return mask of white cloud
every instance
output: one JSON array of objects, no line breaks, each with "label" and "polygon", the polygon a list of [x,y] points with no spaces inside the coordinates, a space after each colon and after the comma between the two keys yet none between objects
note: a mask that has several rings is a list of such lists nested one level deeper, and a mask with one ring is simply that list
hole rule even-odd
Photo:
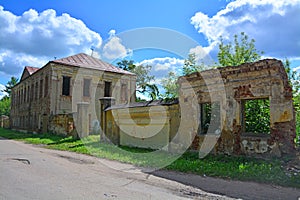
[{"label": "white cloud", "polygon": [[184,60],[182,59],[167,57],[163,57],[165,58],[156,58],[140,61],[142,62],[137,63],[137,65],[148,65],[152,66],[152,70],[157,71],[166,71],[175,70],[182,67],[184,63]]},{"label": "white cloud", "polygon": [[213,59],[212,59],[208,53],[209,52],[210,52],[212,46],[207,47],[197,46],[195,48],[191,48],[189,52],[189,54],[195,54],[195,56],[196,64],[201,65],[203,64],[207,66],[212,66],[214,63]]},{"label": "white cloud", "polygon": [[58,58],[76,53],[83,52],[90,53],[90,49],[92,46],[99,48],[102,43],[102,39],[99,34],[91,30],[80,20],[76,19],[65,13],[57,17],[55,10],[49,9],[39,13],[32,9],[25,12],[20,16],[18,16],[6,10],[0,6],[0,39],[1,43],[0,50],[0,73],[2,74],[19,76],[25,64],[37,67],[42,67],[47,61],[52,60],[56,57]]},{"label": "white cloud", "polygon": [[255,39],[257,49],[262,50],[269,56],[282,58],[299,56],[300,48],[300,30],[299,26],[300,22],[300,1],[296,0],[237,0],[229,3],[224,9],[219,11],[216,15],[210,17],[202,12],[197,13],[190,19],[193,26],[206,37],[210,45],[211,52],[216,54],[217,44],[221,35],[226,40],[232,40],[233,35],[244,31],[249,37]]},{"label": "white cloud", "polygon": [[22,53],[16,53],[12,51],[8,50],[0,50],[0,72],[9,76],[14,76],[18,75],[23,72],[24,66],[30,66],[34,65],[38,67],[41,67],[48,62],[47,57],[42,57],[44,56],[37,57],[30,55]]},{"label": "white cloud", "polygon": [[293,68],[293,71],[297,71],[300,70],[300,66]]},{"label": "white cloud", "polygon": [[8,94],[6,92],[2,92],[3,89],[5,89],[5,85],[0,84],[0,99],[1,99],[5,96]]},{"label": "white cloud", "polygon": [[110,60],[114,60],[119,58],[123,58],[127,56],[133,52],[131,50],[126,48],[122,43],[122,42],[120,38],[116,36],[116,32],[115,30],[111,30],[109,33],[109,37],[110,36],[108,40],[104,45],[102,51],[102,55],[106,58]]}]

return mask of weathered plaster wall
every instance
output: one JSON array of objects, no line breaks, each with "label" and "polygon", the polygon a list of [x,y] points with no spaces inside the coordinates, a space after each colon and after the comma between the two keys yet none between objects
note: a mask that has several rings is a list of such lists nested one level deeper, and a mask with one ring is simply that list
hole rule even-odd
[{"label": "weathered plaster wall", "polygon": [[[219,102],[221,115],[221,134],[217,135],[210,133],[207,135],[200,135],[197,133],[191,148],[194,149],[200,149],[203,144],[204,139],[209,137],[218,139],[213,151],[217,153],[234,154],[245,154],[249,155],[253,154],[281,156],[282,153],[294,153],[295,121],[292,97],[292,90],[288,82],[287,75],[281,61],[270,59],[264,60],[235,67],[228,67],[205,71],[200,73],[196,73],[183,77],[179,81],[180,87],[182,91],[192,89],[193,93],[197,95],[198,103]],[[252,99],[260,99],[267,98],[270,100],[270,125],[271,133],[268,135],[249,135],[243,132],[242,107],[243,100]],[[180,99],[188,98],[188,94]]]},{"label": "weathered plaster wall", "polygon": [[10,120],[8,116],[3,115],[1,116],[0,117],[0,127],[3,128],[10,128]]},{"label": "weathered plaster wall", "polygon": [[[105,81],[112,83],[111,91],[111,95],[117,99],[117,103],[127,103],[135,100],[135,76],[102,71],[93,69],[89,69],[63,65],[49,62],[48,64],[30,76],[26,77],[12,89],[11,122],[12,128],[22,130],[33,132],[45,132],[50,131],[61,134],[67,134],[66,128],[68,125],[61,126],[61,121],[52,119],[60,119],[62,114],[72,116],[77,113],[77,104],[81,102],[88,103],[88,115],[89,131],[99,135],[100,129],[99,123],[96,112],[99,106],[99,98],[104,96],[104,87]],[[67,76],[71,77],[70,90],[70,95],[66,96],[62,95],[63,76]],[[83,96],[83,79],[91,79],[90,93],[90,97]]]},{"label": "weathered plaster wall", "polygon": [[17,129],[29,131],[34,132],[43,132],[43,127],[47,128],[48,124],[45,122],[49,119],[50,107],[50,99],[51,89],[50,85],[51,75],[51,69],[49,66],[45,66],[42,70],[40,70],[28,77],[23,80],[15,86],[12,90],[11,117],[11,126],[13,129]]},{"label": "weathered plaster wall", "polygon": [[177,133],[180,117],[179,119],[179,115],[178,104],[166,105],[158,105],[144,106],[139,106],[135,107],[131,105],[130,107],[113,108],[106,111],[105,116],[106,121],[104,121],[105,126],[103,129],[107,138],[115,144],[145,148],[157,149],[168,148],[169,143]]},{"label": "weathered plaster wall", "polygon": [[69,114],[61,114],[57,115],[50,117],[49,130],[50,133],[58,134],[66,136],[74,136],[75,138],[76,134],[74,128],[74,123],[73,116]]},{"label": "weathered plaster wall", "polygon": [[[89,117],[89,126],[90,132],[93,132],[95,134],[100,132],[99,119],[98,121],[97,113],[99,106],[99,98],[104,97],[104,88],[105,82],[111,82],[111,97],[114,97],[116,99],[116,103],[120,104],[129,103],[135,99],[135,76],[118,74],[118,73],[105,72],[97,70],[73,67],[55,64],[52,63],[53,77],[52,81],[53,91],[51,95],[51,111],[54,115],[59,114],[77,113],[77,104],[80,102],[85,102],[89,104],[88,109]],[[62,77],[67,76],[71,77],[71,83],[70,96],[62,96]],[[85,78],[91,80],[90,95],[88,98],[83,95],[83,82]],[[122,85],[126,85],[125,92],[123,90]]]}]

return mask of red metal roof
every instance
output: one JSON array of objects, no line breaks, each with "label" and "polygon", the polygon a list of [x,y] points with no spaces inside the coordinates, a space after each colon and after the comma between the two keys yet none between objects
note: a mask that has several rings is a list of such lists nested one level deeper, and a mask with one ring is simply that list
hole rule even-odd
[{"label": "red metal roof", "polygon": [[58,59],[50,62],[60,64],[73,66],[86,68],[99,70],[104,71],[112,72],[117,73],[134,75],[134,74],[128,71],[122,69],[98,59],[88,55],[84,53],[80,53],[75,55],[64,58]]},{"label": "red metal roof", "polygon": [[28,72],[30,76],[31,75],[40,69],[41,68],[38,68],[30,66],[25,66],[25,68]]}]

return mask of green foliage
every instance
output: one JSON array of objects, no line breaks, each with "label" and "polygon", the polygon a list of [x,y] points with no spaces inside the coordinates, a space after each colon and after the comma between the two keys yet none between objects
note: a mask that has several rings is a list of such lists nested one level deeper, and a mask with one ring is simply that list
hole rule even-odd
[{"label": "green foliage", "polygon": [[171,99],[178,98],[178,93],[179,87],[177,83],[178,77],[175,72],[170,71],[167,77],[163,78],[161,82],[163,87],[165,90],[165,94],[161,96],[163,97],[161,98],[167,99]]},{"label": "green foliage", "polygon": [[7,97],[5,97],[0,100],[0,116],[3,115],[9,116],[10,114],[10,106],[11,102],[10,98],[6,96]]},{"label": "green foliage", "polygon": [[153,101],[159,97],[159,91],[156,85],[155,84],[151,84],[152,81],[154,81],[154,76],[150,75],[149,75],[152,68],[153,67],[149,65],[143,66],[145,65],[135,65],[133,60],[123,60],[119,62],[118,61],[117,66],[120,68],[131,72],[136,74],[136,80],[137,88],[137,92],[148,95]]},{"label": "green foliage", "polygon": [[[222,37],[220,39],[221,41],[219,45],[218,60],[220,65],[224,67],[227,66],[236,66],[240,65],[244,63],[254,62],[259,60],[264,52],[262,51],[258,51],[255,46],[255,40],[253,39],[249,40],[248,36],[243,32],[241,32],[240,36],[234,34],[234,39],[233,44],[230,42],[225,44]],[[269,100],[247,100],[245,103],[244,110],[245,114],[244,118],[245,122],[245,132],[254,133],[270,133],[270,114]]]},{"label": "green foliage", "polygon": [[204,64],[200,65],[197,65],[196,62],[196,55],[194,53],[190,53],[192,54],[189,54],[187,59],[184,60],[183,71],[182,75],[187,75],[191,74],[195,72],[199,72],[204,70]]},{"label": "green foliage", "polygon": [[283,61],[284,66],[287,74],[288,76],[289,82],[292,87],[293,91],[293,97],[295,97],[299,96],[300,86],[300,75],[295,71],[291,69],[290,65],[290,61],[287,59],[284,60],[286,61]]},{"label": "green foliage", "polygon": [[134,61],[132,60],[123,60],[117,63],[117,65],[118,67],[124,70],[131,71],[137,66],[134,65]]},{"label": "green foliage", "polygon": [[162,80],[162,85],[165,90],[165,94],[161,96],[163,97],[161,98],[168,99],[173,99],[178,97],[178,91],[179,87],[177,83],[179,76],[183,75],[183,76],[191,74],[195,72],[199,72],[204,70],[205,69],[205,65],[203,64],[200,65],[196,64],[196,57],[194,53],[190,53],[192,54],[189,54],[187,59],[184,60],[184,64],[182,68],[182,73],[180,74],[179,75],[174,72],[169,72],[167,76]]},{"label": "green foliage", "polygon": [[11,80],[9,81],[8,82],[6,85],[4,90],[1,91],[4,92],[8,93],[8,97],[10,97],[11,93],[11,89],[18,83],[18,79],[15,77],[11,77]]},{"label": "green foliage", "polygon": [[244,63],[253,62],[259,60],[264,52],[262,51],[258,51],[255,47],[255,41],[254,39],[248,40],[249,39],[247,35],[243,32],[241,32],[240,37],[239,39],[238,35],[234,35],[234,44],[230,43],[226,44],[225,45],[222,36],[220,39],[221,41],[219,45],[218,60],[221,66],[237,66]]},{"label": "green foliage", "polygon": [[283,62],[284,66],[289,79],[289,82],[292,87],[293,91],[293,101],[295,110],[296,118],[296,142],[300,147],[300,75],[295,71],[291,69],[290,65],[290,61],[287,59],[284,61]]},{"label": "green foliage", "polygon": [[200,131],[201,130],[200,134],[207,134],[208,132],[208,130],[216,134],[221,132],[220,121],[220,103],[218,102],[214,102],[212,103],[203,103],[200,105],[201,119],[200,124],[199,124],[201,127]]},{"label": "green foliage", "polygon": [[300,174],[287,174],[283,167],[283,162],[278,160],[271,160],[269,161],[247,157],[240,157],[220,155],[208,155],[203,159],[199,159],[197,153],[187,152],[180,158],[174,162],[170,165],[165,168],[172,170],[183,172],[192,173],[202,175],[218,177],[247,181],[252,181],[268,183],[277,184],[287,186],[300,187]]},{"label": "green foliage", "polygon": [[245,114],[245,132],[250,133],[270,133],[270,103],[268,99],[257,99],[253,100],[247,100],[246,99],[244,108]]},{"label": "green foliage", "polygon": [[4,92],[8,93],[8,96],[4,96],[0,101],[0,116],[3,115],[10,116],[10,112],[11,98],[10,100],[11,93],[11,89],[17,84],[18,80],[17,78],[13,77],[11,77],[11,80],[6,84],[5,89],[0,92]]}]

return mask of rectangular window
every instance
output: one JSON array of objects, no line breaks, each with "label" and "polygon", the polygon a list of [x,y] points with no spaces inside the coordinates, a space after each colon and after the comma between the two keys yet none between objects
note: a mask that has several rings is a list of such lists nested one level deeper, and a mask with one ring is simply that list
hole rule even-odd
[{"label": "rectangular window", "polygon": [[27,101],[28,103],[30,101],[30,97],[32,94],[31,95],[31,90],[29,86],[28,85],[27,92],[28,90]]},{"label": "rectangular window", "polygon": [[35,100],[39,99],[38,98],[38,82],[36,82],[35,87],[35,94],[34,97],[35,95]]},{"label": "rectangular window", "polygon": [[24,90],[24,103],[26,103],[27,95],[28,95],[27,92],[27,87],[25,85]]},{"label": "rectangular window", "polygon": [[32,83],[31,88],[31,92],[30,101],[33,101],[34,99],[34,83]]},{"label": "rectangular window", "polygon": [[39,98],[42,98],[43,96],[43,80],[40,80],[40,85]]},{"label": "rectangular window", "polygon": [[63,76],[62,92],[62,95],[66,96],[70,96],[70,81],[71,77],[65,76]]},{"label": "rectangular window", "polygon": [[83,88],[83,96],[86,97],[90,97],[90,90],[91,80],[89,79],[84,79]]},{"label": "rectangular window", "polygon": [[242,103],[242,129],[244,133],[252,133],[256,134],[261,133],[265,133],[269,134],[270,132],[270,103],[269,99],[254,99],[252,100],[243,100]]},{"label": "rectangular window", "polygon": [[220,103],[218,102],[214,102],[212,103],[204,103],[200,104],[200,114],[199,127],[198,134],[202,135],[205,134],[209,133],[220,134],[221,132],[221,123],[220,118],[221,120],[220,113]]},{"label": "rectangular window", "polygon": [[128,97],[127,92],[127,84],[122,84],[121,87],[121,100],[123,101],[127,101]]},{"label": "rectangular window", "polygon": [[104,98],[105,97],[111,97],[111,82],[109,82],[105,81]]},{"label": "rectangular window", "polygon": [[23,88],[22,91],[22,103],[25,103],[25,99],[26,93],[25,95],[26,91],[26,88]]},{"label": "rectangular window", "polygon": [[48,77],[47,75],[45,78],[44,92],[44,96],[45,98],[48,94],[48,80],[49,82]]}]

